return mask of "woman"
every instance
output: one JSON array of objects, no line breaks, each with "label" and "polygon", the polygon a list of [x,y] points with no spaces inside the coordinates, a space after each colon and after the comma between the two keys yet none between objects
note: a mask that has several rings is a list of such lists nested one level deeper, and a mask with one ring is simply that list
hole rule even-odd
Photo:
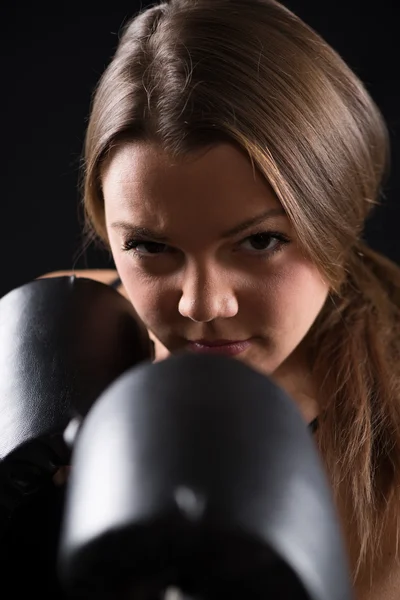
[{"label": "woman", "polygon": [[[392,262],[368,248],[362,240],[364,223],[379,200],[389,160],[388,134],[380,112],[361,83],[336,52],[294,14],[274,0],[170,0],[143,10],[126,26],[115,55],[101,79],[95,93],[87,132],[85,152],[84,193],[88,240],[100,239],[111,252],[124,290],[154,340],[157,360],[183,348],[204,352],[211,344],[244,341],[235,358],[269,375],[292,395],[307,422],[318,416],[316,440],[333,489],[350,558],[357,600],[389,600],[400,595],[400,566],[397,554],[400,464],[400,340],[399,331],[400,271]],[[113,272],[80,273],[110,282]]]}]

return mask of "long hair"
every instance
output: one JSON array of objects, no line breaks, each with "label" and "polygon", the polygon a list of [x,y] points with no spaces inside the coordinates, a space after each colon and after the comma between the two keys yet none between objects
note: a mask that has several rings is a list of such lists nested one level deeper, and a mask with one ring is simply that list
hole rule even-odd
[{"label": "long hair", "polygon": [[181,158],[221,142],[230,142],[245,152],[252,164],[270,183],[296,231],[302,248],[330,283],[330,295],[307,336],[311,352],[311,368],[318,384],[321,417],[316,439],[339,508],[346,503],[345,537],[357,551],[350,556],[354,582],[361,568],[379,558],[383,532],[398,494],[400,471],[400,374],[399,343],[400,270],[393,262],[369,248],[362,237],[365,221],[383,196],[383,187],[389,167],[389,133],[379,110],[361,82],[335,50],[297,16],[275,0],[171,0],[142,9],[123,29],[116,52],[95,90],[85,144],[83,193],[87,236],[107,242],[100,170],[111,149],[125,140],[154,141],[174,158]]}]

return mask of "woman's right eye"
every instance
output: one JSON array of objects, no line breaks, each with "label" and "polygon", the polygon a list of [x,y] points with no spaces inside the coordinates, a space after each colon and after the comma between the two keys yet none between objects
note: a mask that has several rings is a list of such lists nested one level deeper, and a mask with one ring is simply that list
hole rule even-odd
[{"label": "woman's right eye", "polygon": [[155,256],[164,253],[165,249],[168,248],[166,244],[155,242],[132,239],[134,240],[129,240],[123,243],[122,250],[126,252],[130,252],[139,258],[143,258],[151,256]]}]

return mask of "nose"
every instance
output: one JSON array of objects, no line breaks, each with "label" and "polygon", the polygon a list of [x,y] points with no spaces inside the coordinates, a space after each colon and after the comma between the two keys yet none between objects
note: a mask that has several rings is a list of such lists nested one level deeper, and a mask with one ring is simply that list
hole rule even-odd
[{"label": "nose", "polygon": [[227,281],[227,274],[222,273],[217,269],[213,270],[197,269],[193,268],[187,270],[184,276],[184,280],[182,286],[182,294],[179,303],[179,311],[181,315],[199,323],[209,322],[219,318],[229,318],[235,316],[238,311],[238,302],[232,286]]}]

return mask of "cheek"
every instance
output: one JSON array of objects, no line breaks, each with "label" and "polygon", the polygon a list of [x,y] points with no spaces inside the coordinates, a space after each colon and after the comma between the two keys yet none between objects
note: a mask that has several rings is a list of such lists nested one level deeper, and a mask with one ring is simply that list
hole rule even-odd
[{"label": "cheek", "polygon": [[324,305],[329,289],[327,283],[322,280],[321,276],[313,266],[302,262],[296,262],[272,278],[268,278],[264,286],[260,286],[257,293],[253,296],[257,303],[257,314],[263,313],[263,320],[271,330],[280,334],[305,335]]},{"label": "cheek", "polygon": [[129,256],[114,255],[114,261],[125,288],[127,294],[139,317],[148,328],[153,328],[167,320],[171,303],[171,295],[162,283],[162,279],[150,278],[143,275],[143,271],[135,267],[134,263]]},{"label": "cheek", "polygon": [[300,335],[305,335],[314,322],[321,310],[327,298],[329,290],[329,286],[322,279],[319,273],[313,268],[302,267],[297,270],[289,284],[285,298],[285,305],[287,317],[286,325],[294,331],[298,331]]}]

